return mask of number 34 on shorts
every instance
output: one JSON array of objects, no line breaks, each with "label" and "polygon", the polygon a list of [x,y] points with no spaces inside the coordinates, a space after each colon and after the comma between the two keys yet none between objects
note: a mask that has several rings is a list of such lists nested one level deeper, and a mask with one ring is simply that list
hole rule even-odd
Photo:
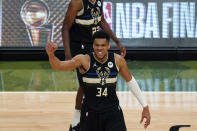
[{"label": "number 34 on shorts", "polygon": [[102,96],[106,97],[108,95],[107,88],[105,88],[97,87],[97,95],[95,96],[100,97],[104,97]]}]

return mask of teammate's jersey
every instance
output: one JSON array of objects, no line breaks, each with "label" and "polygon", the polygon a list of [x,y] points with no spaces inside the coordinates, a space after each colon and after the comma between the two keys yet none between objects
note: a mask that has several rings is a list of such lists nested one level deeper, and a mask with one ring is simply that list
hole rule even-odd
[{"label": "teammate's jersey", "polygon": [[82,73],[82,78],[81,80],[83,84],[82,85],[82,86],[84,90],[84,97],[83,104],[89,109],[95,111],[104,111],[108,109],[115,107],[116,109],[119,104],[119,101],[116,94],[116,87],[118,71],[115,60],[114,53],[108,53],[108,58],[106,62],[102,63],[98,62],[94,56],[94,55],[92,52],[90,55],[89,53],[90,59],[90,66],[87,72],[83,74]]},{"label": "teammate's jersey", "polygon": [[88,43],[92,44],[93,42],[92,36],[93,34],[94,33],[100,29],[101,16],[102,12],[102,4],[101,0],[95,0],[95,3],[92,3],[88,0],[82,0],[83,2],[83,9],[81,9],[78,13],[70,30],[70,40],[73,41],[83,43]]}]

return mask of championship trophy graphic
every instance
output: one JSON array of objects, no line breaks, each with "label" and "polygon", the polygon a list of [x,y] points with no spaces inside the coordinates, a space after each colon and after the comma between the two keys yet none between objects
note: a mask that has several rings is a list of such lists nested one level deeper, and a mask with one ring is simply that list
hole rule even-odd
[{"label": "championship trophy graphic", "polygon": [[25,23],[27,32],[32,46],[45,46],[46,44],[49,40],[52,41],[53,39],[53,24],[49,24],[48,21],[48,20],[50,16],[50,11],[48,6],[46,2],[42,0],[29,0],[25,2],[21,9],[21,10],[20,14],[23,21]]}]

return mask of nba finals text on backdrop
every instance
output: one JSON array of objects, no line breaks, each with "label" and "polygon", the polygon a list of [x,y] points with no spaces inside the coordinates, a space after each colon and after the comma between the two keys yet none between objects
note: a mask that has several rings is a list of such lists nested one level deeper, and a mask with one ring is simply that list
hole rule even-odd
[{"label": "nba finals text on backdrop", "polygon": [[124,2],[120,1],[113,2],[105,2],[104,5],[105,18],[111,27],[115,32],[118,38],[197,38],[197,21],[196,17],[197,1],[192,1],[192,0],[188,2],[184,1],[180,2],[171,2],[163,0],[164,1],[147,2],[149,1],[137,2]]}]

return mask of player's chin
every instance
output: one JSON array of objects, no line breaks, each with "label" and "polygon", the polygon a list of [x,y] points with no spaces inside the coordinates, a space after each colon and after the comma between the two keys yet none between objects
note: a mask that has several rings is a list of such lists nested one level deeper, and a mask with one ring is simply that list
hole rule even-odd
[{"label": "player's chin", "polygon": [[105,56],[103,54],[96,54],[97,58],[101,59]]}]

